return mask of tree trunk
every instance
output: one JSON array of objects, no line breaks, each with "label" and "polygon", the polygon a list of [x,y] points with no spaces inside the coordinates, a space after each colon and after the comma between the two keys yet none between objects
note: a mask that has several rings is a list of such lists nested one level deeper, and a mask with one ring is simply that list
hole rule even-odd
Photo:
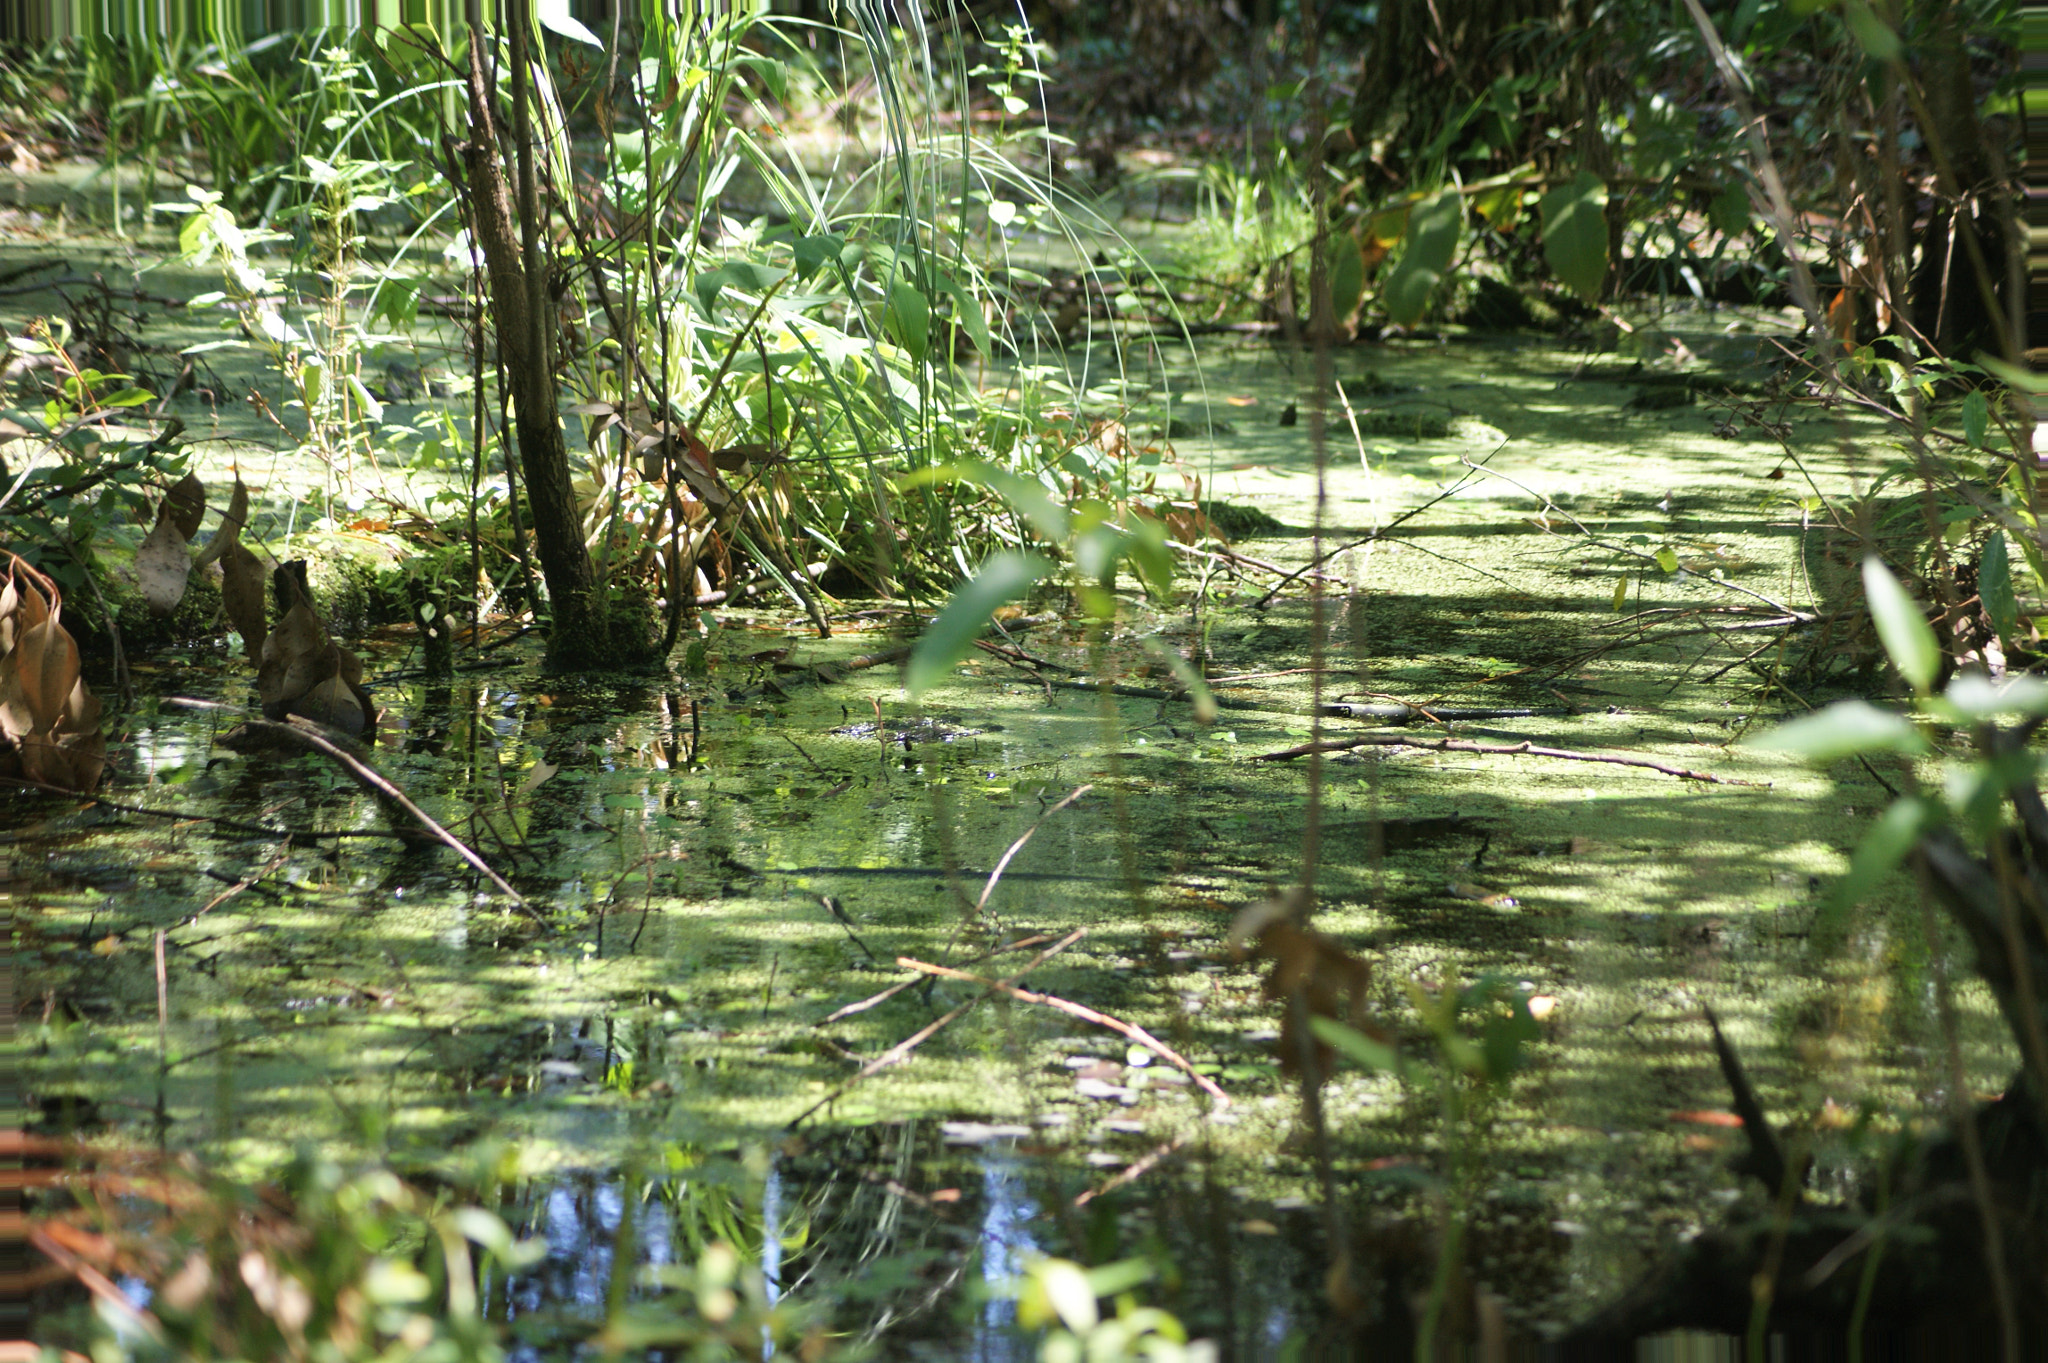
[{"label": "tree trunk", "polygon": [[[513,403],[521,468],[527,487],[532,526],[552,611],[547,653],[549,665],[568,670],[598,670],[622,662],[608,627],[606,602],[585,545],[559,413],[546,316],[546,292],[530,274],[540,255],[537,245],[525,263],[500,157],[482,55],[486,40],[476,6],[471,7],[468,65],[470,139],[461,149],[476,236],[485,260],[494,329]],[[516,13],[511,22],[516,93],[524,94],[524,16]],[[522,217],[537,244],[536,205],[529,163],[522,185]]]}]

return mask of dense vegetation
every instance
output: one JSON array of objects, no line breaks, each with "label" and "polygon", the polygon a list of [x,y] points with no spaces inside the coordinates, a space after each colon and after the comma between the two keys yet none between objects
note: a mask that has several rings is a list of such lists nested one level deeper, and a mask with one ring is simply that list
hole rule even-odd
[{"label": "dense vegetation", "polygon": [[[1722,778],[1648,756],[1487,741],[1456,726],[1536,715],[1617,649],[1659,659],[1658,685],[1692,686],[1694,635],[1724,649],[1744,713],[1757,751],[1860,766],[1874,819],[1804,928],[1822,976],[1880,937],[1934,1002],[1936,1097],[1774,1125],[1710,1009],[1703,1016],[1762,1197],[1585,1319],[1511,1324],[1610,1342],[1683,1326],[1848,1337],[1966,1318],[2016,1357],[2047,1337],[2048,827],[2032,743],[2048,704],[2036,680],[2048,547],[2037,518],[2019,202],[2016,8],[2006,3],[1456,1],[1288,9],[1167,0],[1029,6],[1021,18],[868,3],[602,6],[469,0],[373,27],[242,34],[210,7],[169,28],[89,27],[0,57],[0,128],[22,182],[80,165],[89,226],[148,272],[38,284],[51,260],[8,260],[41,312],[11,313],[0,513],[0,765],[28,840],[83,798],[139,818],[169,783],[137,753],[176,683],[135,685],[156,655],[208,641],[238,750],[340,773],[410,855],[457,858],[519,952],[566,932],[579,824],[667,828],[674,800],[613,792],[547,830],[533,798],[572,756],[476,777],[484,695],[471,706],[469,786],[427,793],[380,771],[392,751],[449,753],[448,687],[544,639],[529,686],[624,723],[658,695],[654,768],[698,777],[713,710],[802,754],[804,782],[834,777],[782,723],[794,693],[899,664],[906,702],[947,693],[971,658],[1098,701],[1105,764],[1011,841],[974,902],[949,839],[972,824],[935,778],[929,815],[958,913],[944,965],[914,962],[935,1027],[998,995],[1116,1030],[1135,1070],[1173,1071],[1206,1122],[1231,1108],[1229,1063],[1017,982],[1077,936],[975,934],[1009,859],[1099,781],[1114,808],[1104,902],[1165,963],[1183,932],[1154,919],[1124,750],[1248,709],[1212,649],[1249,615],[1289,622],[1272,677],[1302,674],[1303,743],[1260,758],[1300,764],[1306,826],[1269,898],[1253,894],[1216,952],[1258,972],[1288,1159],[1315,1212],[1287,1235],[1309,1315],[1265,1341],[1276,1357],[1314,1348],[1505,1349],[1504,1284],[1475,1281],[1478,1206],[1554,1000],[1496,970],[1392,969],[1325,912],[1333,877],[1476,827],[1459,814],[1374,817],[1355,866],[1327,849],[1328,761],[1372,747],[1627,764],[1698,785]],[[822,1226],[859,1220],[796,1128],[931,1033],[877,1054],[713,1179],[707,1153],[642,1116],[609,1177],[608,1281],[552,1295],[516,1346],[519,1289],[554,1263],[510,1228],[537,1185],[504,1131],[439,1161],[396,1159],[388,1133],[310,1140],[289,1160],[174,1134],[164,1095],[173,1068],[236,1046],[170,1040],[165,929],[155,927],[156,1147],[66,1107],[99,1017],[32,969],[41,1117],[20,1151],[53,1171],[31,1237],[58,1274],[47,1341],[118,1358],[856,1357],[956,1288],[927,1260],[892,1251],[883,1287]],[[1697,535],[1635,532],[1460,454],[1458,477],[1340,534],[1338,466],[1384,476],[1393,446],[1495,429],[1453,409],[1400,403],[1375,365],[1473,343],[1578,355],[1570,374],[1635,384],[1629,420],[1715,402],[1714,436],[1763,451],[1775,511],[1822,535],[1776,587]],[[1488,675],[1542,686],[1469,704],[1372,673],[1359,554],[1426,546],[1419,517],[1487,479],[1506,483],[1545,535],[1567,535],[1626,634]],[[1044,1359],[1202,1357],[1202,1320],[1155,1307],[1190,1248],[1121,1239],[1111,1198],[1063,1254],[992,1269]],[[1199,358],[1212,338],[1252,341],[1293,376],[1258,418],[1306,434],[1313,491],[1299,536],[1216,486],[1237,436]],[[1413,1098],[1435,1172],[1403,1187],[1426,1244],[1364,1243],[1354,1207],[1386,1162],[1355,1159],[1326,1105],[1341,1069]],[[605,1027],[597,1089],[641,1114],[676,1095],[637,975],[638,1041]],[[2018,1071],[1998,1102],[1972,1103],[1950,957],[2003,1020],[1992,1062]],[[912,752],[980,732],[961,711],[886,723],[880,692],[828,733]],[[806,666],[745,645],[746,610],[791,617],[818,640],[880,628],[888,641]],[[770,1149],[782,1178],[817,1163],[816,1248],[771,1225]],[[665,860],[716,859],[687,839],[620,868],[595,913],[598,958],[614,900]],[[1766,342],[1742,371],[1697,355],[1727,310]],[[428,697],[395,738],[377,687],[423,678]],[[277,805],[204,814],[219,832],[270,837]],[[377,673],[372,626],[398,624],[414,667]],[[660,1215],[688,1256],[640,1253],[635,1218]],[[459,1092],[512,1086],[504,1060],[468,1058]],[[867,962],[881,966],[838,899],[802,883]],[[1111,1181],[1136,1181],[1200,1137],[1197,1122]],[[1011,948],[1041,953],[998,982],[972,962]],[[1501,610],[1532,612],[1531,594],[1487,567]],[[132,952],[87,909],[82,950]],[[949,1013],[930,1002],[940,979],[984,989]],[[1351,737],[1335,718],[1440,727]],[[1618,492],[1672,515],[1678,492],[1632,485]],[[1026,650],[1040,636],[1068,644],[1072,665]]]}]

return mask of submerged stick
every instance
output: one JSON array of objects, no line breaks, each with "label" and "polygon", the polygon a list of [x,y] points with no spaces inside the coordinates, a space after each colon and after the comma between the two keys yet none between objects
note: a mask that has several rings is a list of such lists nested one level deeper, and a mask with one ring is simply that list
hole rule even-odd
[{"label": "submerged stick", "polygon": [[1096,1198],[1136,1180],[1187,1144],[1190,1138],[1184,1132],[1163,1143],[1137,1160],[1096,1188],[1082,1192],[1074,1198],[1071,1205],[1077,1209]]},{"label": "submerged stick", "polygon": [[1128,1039],[1153,1051],[1187,1074],[1193,1082],[1216,1100],[1219,1108],[1228,1107],[1232,1101],[1228,1095],[1210,1079],[1198,1073],[1190,1062],[1141,1027],[1106,1015],[1086,1006],[1053,996],[1016,988],[1008,981],[993,981],[948,967],[933,965],[905,957],[898,957],[899,966],[937,976],[983,985],[1024,1002],[1044,1005],[1117,1032]]},{"label": "submerged stick", "polygon": [[[1086,927],[1077,928],[1041,952],[1016,973],[1000,981],[978,981],[988,986],[983,993],[959,1005],[864,1066],[861,1070],[792,1119],[786,1126],[793,1129],[822,1108],[835,1101],[855,1084],[906,1058],[912,1050],[985,999],[1004,989],[1086,935]],[[903,957],[898,964],[907,964]]]},{"label": "submerged stick", "polygon": [[1773,783],[1725,777],[1666,764],[1649,759],[1536,746],[1528,740],[1518,744],[1484,744],[1452,739],[1427,740],[1399,735],[1377,734],[1296,745],[1292,748],[1253,755],[1253,761],[1287,761],[1304,756],[1370,746],[1401,747],[1492,755],[1523,755],[1642,768],[1683,779],[1723,785],[1770,788]]},{"label": "submerged stick", "polygon": [[516,904],[524,904],[523,897],[478,854],[423,811],[385,777],[307,724],[294,724],[251,718],[243,722],[250,727],[277,734],[316,750],[336,761],[351,777],[377,797],[398,807],[432,837],[454,852],[483,875]]},{"label": "submerged stick", "polygon": [[1014,856],[1028,843],[1043,824],[1054,815],[1067,808],[1094,788],[1092,783],[1079,786],[1067,796],[1046,811],[1020,836],[1013,842],[991,872],[975,907],[976,916],[984,910],[996,885]]},{"label": "submerged stick", "polygon": [[[921,977],[915,976],[858,1002],[841,1007],[820,1021],[816,1026],[823,1026],[873,1008],[918,983]],[[969,964],[1011,952],[1042,944],[1050,939],[1040,933],[988,950],[968,960]]]}]

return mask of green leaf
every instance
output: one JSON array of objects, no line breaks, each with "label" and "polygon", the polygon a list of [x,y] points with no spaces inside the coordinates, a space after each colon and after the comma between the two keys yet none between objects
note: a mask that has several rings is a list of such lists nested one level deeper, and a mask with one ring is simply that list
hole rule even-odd
[{"label": "green leaf", "polygon": [[1820,711],[1795,719],[1749,741],[1749,745],[1762,750],[1792,752],[1820,765],[1859,753],[1887,751],[1916,756],[1928,750],[1925,740],[1909,720],[1860,700],[1838,702]]},{"label": "green leaf", "polygon": [[997,493],[1049,540],[1058,541],[1065,539],[1068,527],[1068,514],[1042,482],[980,460],[963,460],[954,463],[918,470],[892,483],[899,491],[932,484],[960,481],[975,483]]},{"label": "green leaf", "polygon": [[600,38],[571,14],[570,0],[534,0],[533,9],[534,18],[544,28],[564,37],[601,49],[605,46]]},{"label": "green leaf", "polygon": [[1617,578],[1612,601],[1612,610],[1616,613],[1622,612],[1626,607],[1629,582],[1628,575],[1624,574]]},{"label": "green leaf", "polygon": [[1931,688],[1940,664],[1940,650],[1934,633],[1921,609],[1875,555],[1865,558],[1862,573],[1866,596],[1879,637],[1893,664],[1918,694],[1925,695]]},{"label": "green leaf", "polygon": [[909,353],[915,361],[922,363],[928,354],[931,313],[929,302],[923,293],[907,281],[900,280],[891,286],[885,310],[885,327],[889,336]]},{"label": "green leaf", "polygon": [[1838,932],[1840,916],[1867,895],[1877,882],[1897,868],[1911,851],[1921,836],[1940,821],[1939,809],[1919,797],[1908,796],[1895,801],[1865,835],[1852,855],[1848,870],[1830,889],[1812,930],[1816,938],[1824,938]]},{"label": "green leaf", "polygon": [[1654,556],[1655,561],[1664,572],[1674,574],[1679,570],[1680,562],[1674,550],[1667,546],[1657,550]]},{"label": "green leaf", "polygon": [[1399,1075],[1404,1071],[1399,1050],[1364,1035],[1355,1029],[1332,1018],[1316,1015],[1309,1018],[1309,1027],[1316,1037],[1369,1072],[1382,1072]]},{"label": "green leaf", "polygon": [[1846,0],[1843,9],[1843,18],[1853,37],[1871,59],[1880,62],[1891,62],[1899,56],[1901,47],[1899,36],[1876,14],[1865,0]]},{"label": "green leaf", "polygon": [[2002,531],[1994,531],[1988,539],[1980,559],[1978,577],[1980,597],[1987,615],[2002,640],[2010,640],[2018,627],[2017,603],[2011,576],[2006,539]]},{"label": "green leaf", "polygon": [[1608,229],[1604,211],[1608,197],[1606,184],[1590,172],[1582,170],[1570,184],[1557,186],[1541,199],[1544,255],[1556,277],[1588,304],[1597,300],[1606,276],[1608,261]]},{"label": "green leaf", "polygon": [[2032,716],[2048,713],[2048,682],[2026,674],[2016,675],[2001,683],[1975,673],[1960,673],[1952,680],[1944,694],[1927,704],[1944,718],[1961,723],[1980,723],[2006,716]]},{"label": "green leaf", "polygon": [[1746,187],[1738,182],[1726,186],[1710,203],[1708,213],[1710,223],[1726,236],[1738,236],[1749,230],[1751,223],[1751,205]]},{"label": "green leaf", "polygon": [[1340,322],[1350,315],[1358,306],[1363,296],[1366,280],[1366,268],[1362,248],[1357,238],[1348,232],[1339,232],[1332,243],[1327,263],[1327,278],[1333,317]]},{"label": "green leaf", "polygon": [[1382,289],[1382,300],[1394,325],[1409,326],[1419,320],[1454,257],[1462,226],[1462,197],[1454,187],[1448,187],[1417,204],[1410,210],[1405,235],[1406,247]]},{"label": "green leaf", "polygon": [[835,262],[850,268],[859,262],[859,247],[850,247],[845,237],[835,234],[821,234],[801,238],[792,245],[799,279],[807,280],[828,262]]},{"label": "green leaf", "polygon": [[141,406],[155,400],[155,394],[139,387],[127,387],[99,400],[102,406],[113,408],[125,408]]},{"label": "green leaf", "polygon": [[2034,396],[2048,395],[2048,373],[2039,373],[2020,366],[2016,366],[1989,354],[1981,354],[1976,357],[1978,363],[2013,389]]},{"label": "green leaf", "polygon": [[1073,1261],[1047,1257],[1032,1269],[1018,1304],[1019,1321],[1028,1329],[1035,1329],[1058,1320],[1070,1329],[1083,1334],[1093,1330],[1100,1318],[1097,1301],[1086,1270]]},{"label": "green leaf", "polygon": [[948,671],[970,651],[998,608],[1022,596],[1052,571],[1054,565],[1041,555],[1006,551],[989,557],[972,579],[956,592],[915,646],[906,668],[905,687],[913,699],[945,679]]},{"label": "green leaf", "polygon": [[940,287],[953,301],[954,321],[965,330],[979,355],[988,356],[991,352],[991,340],[987,319],[980,301],[973,292],[949,275],[942,272],[936,277]]},{"label": "green leaf", "polygon": [[724,288],[730,285],[744,292],[765,293],[786,278],[789,272],[780,268],[753,261],[737,260],[727,262],[716,269],[697,275],[693,281],[693,287],[706,318],[712,317],[715,302]]},{"label": "green leaf", "polygon": [[1982,390],[1973,390],[1965,397],[1962,413],[1966,443],[1973,449],[1984,449],[1989,431],[1989,405]]}]

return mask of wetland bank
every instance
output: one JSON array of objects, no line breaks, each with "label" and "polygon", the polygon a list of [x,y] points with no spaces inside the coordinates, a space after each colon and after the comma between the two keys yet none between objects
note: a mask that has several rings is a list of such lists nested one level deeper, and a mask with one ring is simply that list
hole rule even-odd
[{"label": "wetland bank", "polygon": [[[0,811],[39,1252],[34,1339],[126,1357],[245,1357],[326,1340],[344,1356],[934,1358],[1500,1356],[1568,1334],[1926,1328],[1931,1287],[1895,1291],[1868,1247],[1950,1197],[1943,1133],[2011,1081],[2027,1012],[1985,941],[1936,918],[1915,838],[1998,864],[2000,799],[2024,827],[2032,772],[1995,766],[1996,720],[2038,704],[2022,682],[1985,700],[1967,676],[2034,657],[2031,463],[1992,453],[2020,409],[1978,371],[1803,312],[1764,205],[1739,228],[1690,189],[1598,249],[1562,224],[1608,204],[1605,182],[1504,173],[1522,213],[1419,169],[1371,215],[1228,181],[1095,179],[1096,209],[1025,180],[1011,100],[1032,60],[1022,30],[978,47],[991,142],[949,161],[947,124],[848,97],[830,116],[763,74],[758,15],[643,49],[717,86],[700,105],[636,98],[648,141],[604,123],[575,62],[557,69],[578,147],[608,169],[552,208],[560,316],[552,386],[493,373],[516,310],[452,224],[485,200],[397,160],[415,127],[328,149],[270,208],[168,144],[110,200],[69,198],[70,173],[19,177],[0,310],[16,346],[6,547],[50,583],[105,713],[106,777],[10,794]],[[1736,303],[1630,292],[1622,276],[1663,248],[1688,271],[1777,269],[1779,287]],[[403,60],[308,50],[353,138]],[[1933,605],[1942,675],[1898,615],[1864,601],[1870,553]],[[1848,697],[1876,704],[1859,738],[1769,740],[1785,719]],[[1731,1294],[1643,1293],[1653,1263],[1748,1266]],[[152,577],[191,476],[203,502],[170,600]],[[564,626],[562,556],[583,558],[603,626]],[[945,198],[861,139],[982,178]],[[409,203],[454,207],[416,269]],[[1504,286],[1517,231],[1557,279]],[[888,41],[850,22],[839,78]],[[540,428],[564,433],[561,488],[535,459]],[[508,148],[501,167],[515,218],[533,189]],[[275,241],[235,236],[302,194]],[[1275,242],[1319,227],[1340,239],[1330,257]],[[1776,1306],[1746,1273],[1790,1256]],[[622,230],[636,212],[678,229],[673,242]],[[657,164],[659,133],[707,159]],[[1709,1249],[1754,1231],[1756,1257]]]}]

